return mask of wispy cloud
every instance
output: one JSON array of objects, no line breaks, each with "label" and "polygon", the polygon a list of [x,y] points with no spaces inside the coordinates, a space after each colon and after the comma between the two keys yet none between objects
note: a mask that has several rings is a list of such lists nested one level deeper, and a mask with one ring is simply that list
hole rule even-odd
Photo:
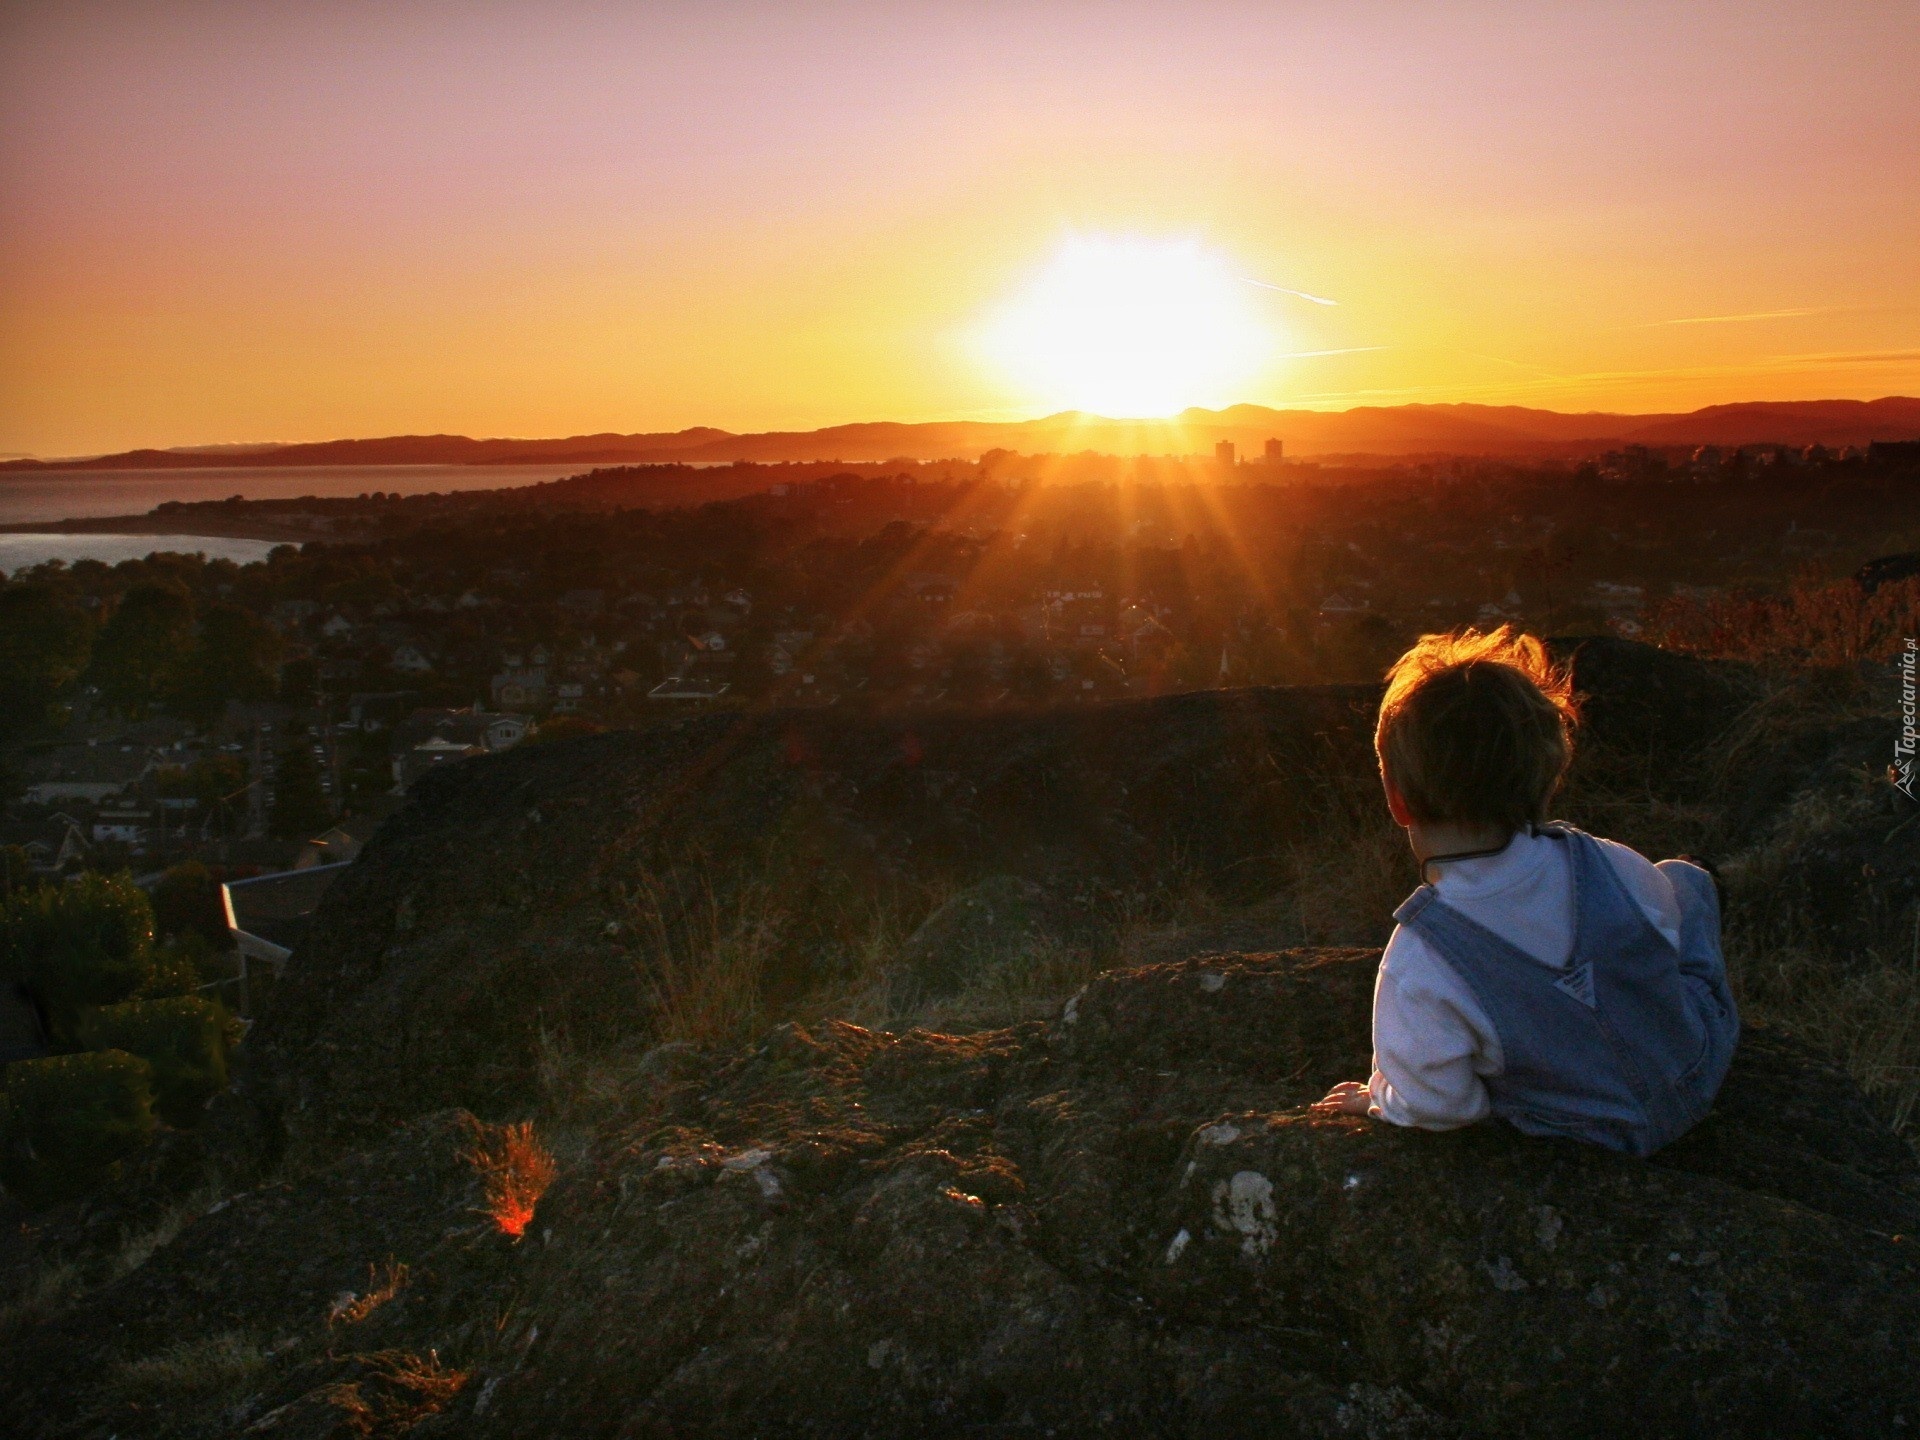
[{"label": "wispy cloud", "polygon": [[1339,302],[1329,298],[1321,297],[1302,291],[1246,276],[1240,277],[1244,283],[1296,297],[1321,306],[1337,306]]},{"label": "wispy cloud", "polygon": [[1852,365],[1859,364],[1897,363],[1920,361],[1920,348],[1869,351],[1809,353],[1771,357],[1771,363]]},{"label": "wispy cloud", "polygon": [[1834,313],[1844,307],[1794,307],[1775,311],[1686,317],[1650,322],[1627,327],[1635,329],[1680,326],[1723,324],[1793,318]]},{"label": "wispy cloud", "polygon": [[1281,359],[1311,358],[1383,351],[1394,347],[1383,345],[1363,346],[1288,352],[1276,357]]},{"label": "wispy cloud", "polygon": [[[1563,378],[1559,373],[1547,367],[1531,362],[1518,361],[1477,351],[1455,350],[1451,353],[1532,372],[1551,379]],[[1433,347],[1442,350],[1446,347]]]}]

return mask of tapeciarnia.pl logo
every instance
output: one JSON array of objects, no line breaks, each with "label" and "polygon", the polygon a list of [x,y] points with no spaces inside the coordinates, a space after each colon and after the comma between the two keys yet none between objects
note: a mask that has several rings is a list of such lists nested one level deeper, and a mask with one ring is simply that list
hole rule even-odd
[{"label": "tapeciarnia.pl logo", "polygon": [[1920,651],[1914,637],[1905,640],[1899,663],[1901,682],[1901,728],[1895,744],[1895,756],[1891,771],[1892,782],[1910,799],[1920,798],[1915,792],[1916,779],[1920,779],[1916,772],[1916,691],[1917,671],[1920,667]]}]

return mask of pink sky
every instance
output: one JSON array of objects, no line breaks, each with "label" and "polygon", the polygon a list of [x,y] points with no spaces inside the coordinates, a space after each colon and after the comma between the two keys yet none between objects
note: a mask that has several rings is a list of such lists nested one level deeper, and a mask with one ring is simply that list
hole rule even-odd
[{"label": "pink sky", "polygon": [[1286,406],[1471,399],[1575,409],[1683,409],[1724,400],[1920,392],[1920,8],[1908,5],[1050,5],[88,4],[0,4],[0,452],[83,453],[120,447],[431,431],[532,435],[714,424],[737,429],[1032,413],[1038,399],[983,363],[964,337],[1070,234],[1197,238],[1247,273],[1342,301],[1318,308],[1265,297],[1283,350],[1350,353],[1275,361],[1236,398]]}]

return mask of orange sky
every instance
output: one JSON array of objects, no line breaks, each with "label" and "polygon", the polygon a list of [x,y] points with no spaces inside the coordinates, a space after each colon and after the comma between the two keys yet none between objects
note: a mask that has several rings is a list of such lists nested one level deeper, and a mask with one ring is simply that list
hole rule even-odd
[{"label": "orange sky", "polygon": [[75,454],[126,447],[434,431],[519,435],[1026,415],[1047,401],[972,343],[983,319],[1073,235],[1195,241],[1239,273],[1340,301],[1323,307],[1251,287],[1246,296],[1278,352],[1230,399],[1323,406],[1464,398],[1578,409],[1678,410],[1726,400],[1920,393],[1920,13],[1915,5],[1123,4],[626,5],[565,3],[212,5],[0,2],[0,453]]}]

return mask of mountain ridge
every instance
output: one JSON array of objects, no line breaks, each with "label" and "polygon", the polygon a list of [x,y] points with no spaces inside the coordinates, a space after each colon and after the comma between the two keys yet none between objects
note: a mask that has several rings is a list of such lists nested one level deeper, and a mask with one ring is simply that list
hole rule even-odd
[{"label": "mountain ridge", "polygon": [[1621,445],[1864,444],[1876,441],[1920,439],[1920,398],[1893,396],[1872,400],[1764,401],[1728,403],[1681,413],[1570,412],[1465,403],[1363,406],[1341,411],[1287,410],[1245,403],[1218,410],[1190,409],[1170,419],[1115,419],[1070,411],[1023,421],[855,422],[815,429],[738,433],[707,426],[668,432],[609,432],[544,439],[450,435],[407,435],[240,447],[143,448],[94,457],[0,460],[0,473],[112,469],[209,468],[209,458],[241,457],[246,468],[402,464],[607,464],[976,459],[993,448],[1035,453],[1206,454],[1221,440],[1254,454],[1268,437],[1282,439],[1290,457],[1341,454],[1402,455],[1444,453],[1543,457],[1577,455]]}]

